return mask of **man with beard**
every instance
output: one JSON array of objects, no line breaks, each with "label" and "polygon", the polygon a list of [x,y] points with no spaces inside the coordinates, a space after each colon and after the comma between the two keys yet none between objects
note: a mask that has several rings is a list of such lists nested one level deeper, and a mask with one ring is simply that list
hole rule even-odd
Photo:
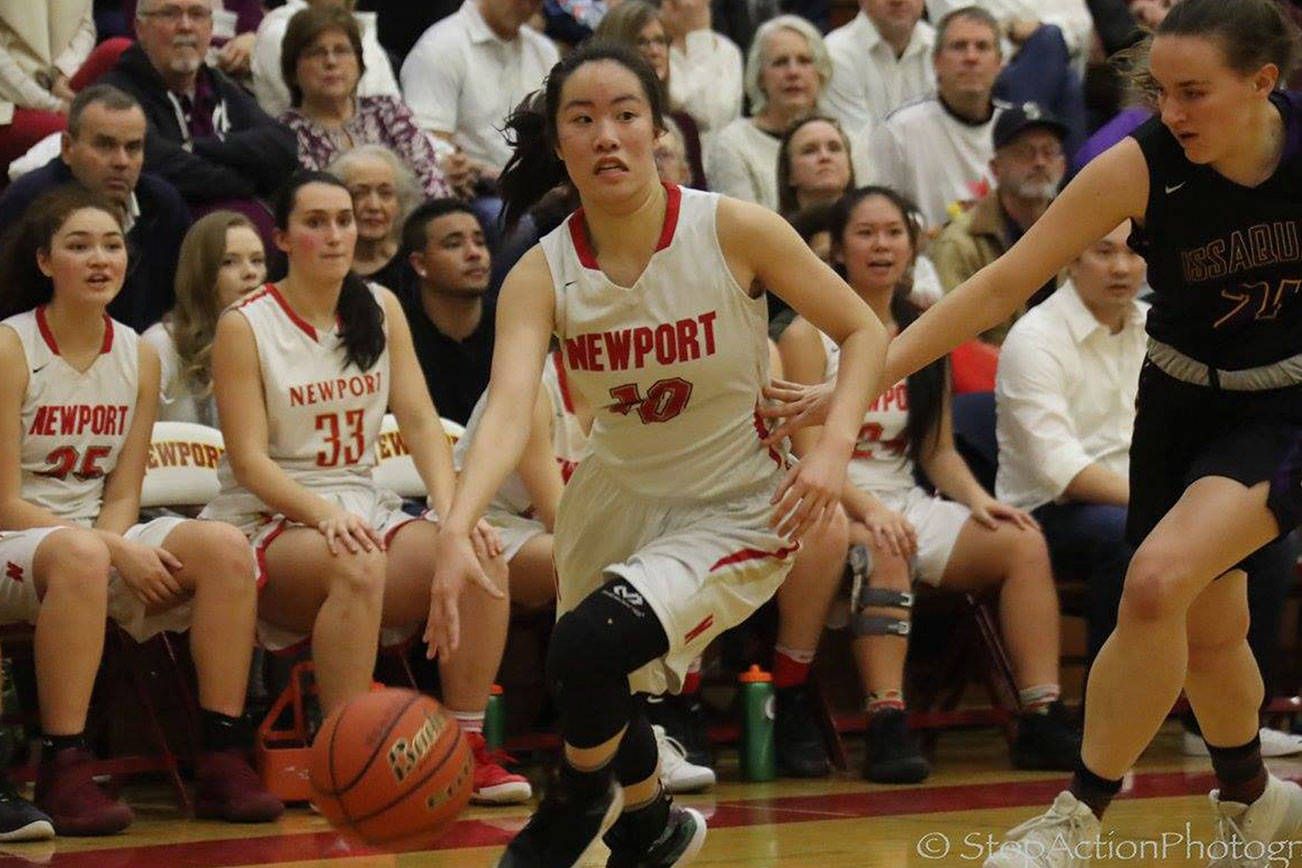
[{"label": "man with beard", "polygon": [[[1067,131],[1064,124],[1032,102],[1006,109],[995,123],[993,135],[994,153],[989,169],[996,182],[994,190],[948,224],[928,249],[947,293],[1001,255],[1043,214],[1057,193],[1065,171],[1063,143]],[[1011,318],[981,335],[984,341],[999,345],[1024,307]],[[1056,276],[1030,299],[1029,308],[1052,293],[1058,284]]]},{"label": "man with beard", "polygon": [[402,242],[416,280],[405,281],[400,296],[411,329],[415,351],[439,415],[464,425],[488,383],[493,350],[495,309],[483,301],[491,273],[491,258],[483,227],[474,212],[461,200],[446,198],[430,200],[417,208],[404,223]]},{"label": "man with beard", "polygon": [[[140,0],[136,12],[137,41],[102,80],[132,95],[140,102],[148,122],[144,168],[173,184],[192,208],[206,211],[218,203],[244,211],[258,209],[240,206],[240,200],[269,196],[297,166],[295,135],[263,113],[256,100],[225,74],[203,62],[213,38],[213,0]],[[264,212],[248,214],[264,229],[270,224]]]}]

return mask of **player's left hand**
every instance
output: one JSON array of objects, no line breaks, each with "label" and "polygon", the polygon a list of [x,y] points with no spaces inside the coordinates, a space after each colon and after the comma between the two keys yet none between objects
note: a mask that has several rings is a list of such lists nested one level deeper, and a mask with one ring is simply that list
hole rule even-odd
[{"label": "player's left hand", "polygon": [[834,382],[807,385],[775,379],[763,388],[763,397],[777,403],[761,406],[758,412],[763,419],[781,419],[781,423],[764,438],[763,443],[767,446],[776,445],[796,430],[808,426],[816,426],[824,423],[830,406],[835,386]]},{"label": "player's left hand", "polygon": [[487,561],[502,555],[503,549],[499,533],[494,527],[485,520],[481,518],[472,530],[470,535],[473,546],[477,555],[481,561]]},{"label": "player's left hand", "polygon": [[1008,522],[1023,530],[1040,530],[1039,524],[1030,514],[1022,510],[1012,507],[986,495],[981,499],[969,505],[972,518],[985,527],[991,530],[997,529],[1000,521]]},{"label": "player's left hand", "polygon": [[846,456],[837,456],[820,444],[790,469],[770,501],[776,505],[769,525],[779,534],[793,540],[798,540],[811,529],[828,520],[842,492],[847,461]]}]

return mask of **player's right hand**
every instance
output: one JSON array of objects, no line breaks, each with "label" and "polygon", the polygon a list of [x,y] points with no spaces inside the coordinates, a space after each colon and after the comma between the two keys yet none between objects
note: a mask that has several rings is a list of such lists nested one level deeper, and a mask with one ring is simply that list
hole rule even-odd
[{"label": "player's right hand", "polygon": [[117,550],[112,560],[112,565],[133,593],[148,606],[161,607],[178,602],[186,592],[174,574],[182,568],[181,562],[171,553],[160,547],[153,547],[130,541],[125,541]]},{"label": "player's right hand", "polygon": [[469,580],[485,588],[493,588],[495,596],[502,597],[502,592],[495,588],[481,567],[469,534],[455,532],[440,528],[434,547],[433,558],[435,571],[430,590],[430,606],[423,637],[427,645],[427,658],[432,659],[441,655],[445,658],[454,654],[459,646],[459,600],[462,590]]},{"label": "player's right hand", "polygon": [[338,555],[340,545],[353,555],[361,551],[369,552],[384,549],[383,540],[370,524],[359,516],[346,510],[336,509],[333,513],[317,522],[316,528],[325,538],[330,555]]},{"label": "player's right hand", "polygon": [[901,514],[880,505],[868,511],[862,518],[873,544],[874,548],[891,555],[907,559],[913,557],[917,550],[916,531],[912,524]]}]

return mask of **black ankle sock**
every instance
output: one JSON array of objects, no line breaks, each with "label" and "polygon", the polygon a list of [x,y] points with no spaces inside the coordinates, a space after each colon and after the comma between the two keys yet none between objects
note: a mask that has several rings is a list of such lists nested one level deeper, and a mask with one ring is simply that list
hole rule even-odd
[{"label": "black ankle sock", "polygon": [[649,802],[637,808],[625,811],[618,820],[621,837],[633,852],[643,853],[650,848],[664,831],[669,820],[672,798],[660,787],[655,797]]},{"label": "black ankle sock", "polygon": [[1069,791],[1081,802],[1087,805],[1098,819],[1102,819],[1104,813],[1115,796],[1121,789],[1122,781],[1103,778],[1090,771],[1081,760],[1069,786]]},{"label": "black ankle sock", "polygon": [[70,735],[58,735],[42,734],[42,749],[41,753],[42,761],[52,760],[56,754],[67,749],[85,748],[84,733],[77,733]]},{"label": "black ankle sock", "polygon": [[200,741],[202,749],[208,751],[218,751],[236,748],[245,748],[249,746],[249,740],[246,736],[244,722],[241,717],[233,717],[207,709],[200,708]]},{"label": "black ankle sock", "polygon": [[564,757],[561,761],[557,784],[566,792],[579,799],[586,800],[598,798],[608,790],[612,777],[612,763],[608,761],[597,769],[585,771],[574,768]]},{"label": "black ankle sock", "polygon": [[1208,744],[1209,751],[1215,774],[1221,785],[1219,796],[1221,800],[1250,804],[1262,796],[1269,776],[1262,760],[1260,738],[1258,734],[1248,743],[1235,747],[1218,747]]}]

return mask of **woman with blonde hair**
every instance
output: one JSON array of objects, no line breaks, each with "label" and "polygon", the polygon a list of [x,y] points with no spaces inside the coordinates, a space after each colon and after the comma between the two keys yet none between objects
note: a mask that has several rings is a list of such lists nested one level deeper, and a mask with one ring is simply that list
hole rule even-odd
[{"label": "woman with blonde hair", "polygon": [[142,338],[154,346],[161,360],[159,420],[195,422],[217,427],[210,368],[212,347],[218,317],[225,308],[266,281],[266,254],[256,229],[246,216],[222,209],[198,220],[187,233],[180,248],[175,285],[176,306],[159,322],[144,332]]}]

